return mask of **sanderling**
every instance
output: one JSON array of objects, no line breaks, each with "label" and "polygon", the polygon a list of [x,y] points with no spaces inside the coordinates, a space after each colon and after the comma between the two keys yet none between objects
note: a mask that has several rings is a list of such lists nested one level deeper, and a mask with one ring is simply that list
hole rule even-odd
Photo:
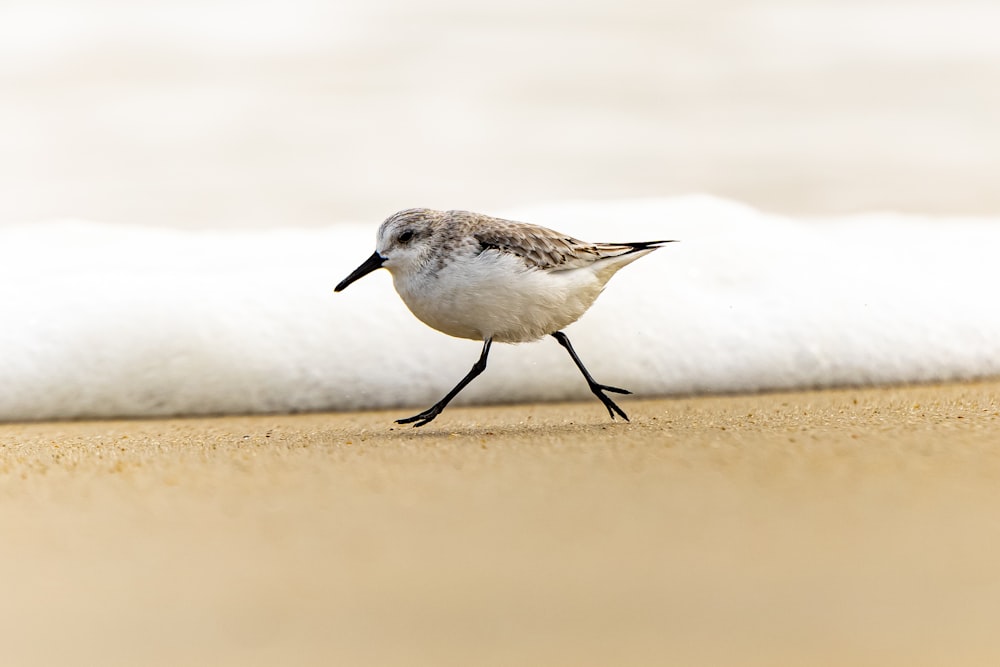
[{"label": "sanderling", "polygon": [[630,394],[628,390],[596,383],[561,330],[584,315],[617,270],[671,241],[620,243],[587,243],[540,226],[500,219],[465,211],[438,211],[427,209],[407,209],[388,217],[378,229],[375,253],[334,288],[337,293],[370,272],[383,267],[390,271],[396,290],[412,313],[424,323],[448,335],[483,341],[482,353],[468,374],[434,406],[414,416],[397,420],[401,424],[426,425],[440,414],[450,401],[485,369],[492,342],[516,343],[534,341],[551,334],[568,352],[595,395],[603,402],[613,420],[616,414],[628,421],[626,413],[603,392]]}]

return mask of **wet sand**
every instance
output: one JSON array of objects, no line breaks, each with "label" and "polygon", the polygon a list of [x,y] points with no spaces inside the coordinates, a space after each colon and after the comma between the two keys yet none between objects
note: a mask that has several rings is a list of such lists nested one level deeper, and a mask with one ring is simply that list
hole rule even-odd
[{"label": "wet sand", "polygon": [[776,665],[995,664],[1000,657],[1000,576],[1000,382],[625,402],[632,424],[610,423],[597,402],[451,409],[423,430],[393,426],[391,419],[411,412],[0,425],[0,571],[5,572],[0,618],[8,664],[419,665]]}]

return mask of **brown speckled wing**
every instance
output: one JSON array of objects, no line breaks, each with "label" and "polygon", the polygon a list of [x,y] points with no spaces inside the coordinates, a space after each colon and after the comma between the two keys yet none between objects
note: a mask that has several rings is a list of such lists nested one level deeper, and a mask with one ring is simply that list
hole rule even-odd
[{"label": "brown speckled wing", "polygon": [[514,255],[521,258],[529,268],[556,270],[575,268],[592,263],[601,257],[602,253],[595,244],[590,244],[543,227],[482,216],[472,228],[471,234],[479,244],[482,252],[493,250]]}]

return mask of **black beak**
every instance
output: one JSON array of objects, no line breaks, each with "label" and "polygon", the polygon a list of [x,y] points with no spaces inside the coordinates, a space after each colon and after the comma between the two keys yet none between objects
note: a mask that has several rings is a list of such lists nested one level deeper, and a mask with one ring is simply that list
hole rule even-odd
[{"label": "black beak", "polygon": [[335,292],[340,292],[352,283],[364,276],[382,267],[387,258],[380,256],[377,251],[335,287]]}]

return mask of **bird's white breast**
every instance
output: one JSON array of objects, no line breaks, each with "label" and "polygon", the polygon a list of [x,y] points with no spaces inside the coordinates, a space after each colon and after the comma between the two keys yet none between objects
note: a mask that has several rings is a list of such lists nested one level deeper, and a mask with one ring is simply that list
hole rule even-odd
[{"label": "bird's white breast", "polygon": [[439,269],[414,272],[392,272],[395,288],[414,315],[429,326],[452,336],[480,340],[491,337],[498,342],[528,342],[562,329],[576,320],[591,306],[610,276],[598,276],[590,266],[560,271],[527,268],[521,258],[494,250],[455,259]]}]

